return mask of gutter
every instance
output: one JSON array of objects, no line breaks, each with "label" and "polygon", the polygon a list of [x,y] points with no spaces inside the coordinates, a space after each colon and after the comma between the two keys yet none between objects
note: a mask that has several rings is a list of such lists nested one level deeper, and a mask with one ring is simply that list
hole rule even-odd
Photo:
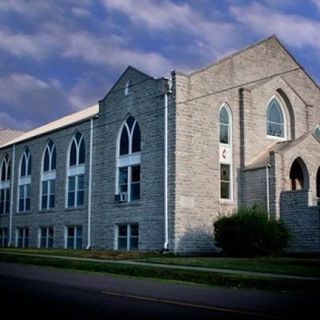
[{"label": "gutter", "polygon": [[169,240],[168,231],[168,95],[171,94],[171,84],[169,79],[164,79],[165,83],[164,84],[164,240],[163,249],[164,251],[168,251]]},{"label": "gutter", "polygon": [[9,238],[8,247],[11,247],[12,245],[12,239],[13,215],[13,211],[14,185],[14,178],[15,168],[15,144],[13,144],[12,155],[11,177],[10,182],[11,183],[10,188],[10,207],[9,226]]},{"label": "gutter", "polygon": [[270,162],[268,165],[267,163],[266,170],[266,191],[267,205],[268,221],[270,218],[270,192],[269,175],[270,177],[269,171],[271,166]]},{"label": "gutter", "polygon": [[92,198],[91,200],[92,194],[92,168],[93,148],[93,118],[91,118],[90,121],[90,139],[89,158],[89,173],[88,192],[88,222],[87,220],[88,225],[87,240],[87,245],[86,249],[89,250],[91,249],[91,220],[92,202]]}]

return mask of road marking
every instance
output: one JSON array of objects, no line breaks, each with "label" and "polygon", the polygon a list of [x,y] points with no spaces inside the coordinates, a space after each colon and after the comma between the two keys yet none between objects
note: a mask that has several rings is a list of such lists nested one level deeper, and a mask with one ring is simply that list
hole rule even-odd
[{"label": "road marking", "polygon": [[251,316],[255,317],[259,317],[267,319],[283,319],[283,317],[273,315],[269,315],[261,313],[240,310],[228,308],[210,306],[206,305],[190,303],[186,302],[169,300],[150,297],[144,296],[134,295],[109,291],[102,291],[102,294],[107,295],[119,297],[123,297],[131,299],[147,301],[159,303],[166,304],[181,306],[194,308],[207,310],[214,311],[226,312],[235,314]]}]

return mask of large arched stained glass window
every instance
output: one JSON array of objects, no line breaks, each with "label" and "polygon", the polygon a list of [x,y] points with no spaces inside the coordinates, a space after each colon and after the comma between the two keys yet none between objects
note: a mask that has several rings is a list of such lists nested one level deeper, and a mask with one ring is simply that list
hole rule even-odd
[{"label": "large arched stained glass window", "polygon": [[120,129],[118,150],[117,173],[117,191],[116,199],[122,202],[129,202],[140,199],[140,162],[141,140],[140,128],[138,122],[131,116],[129,116]]},{"label": "large arched stained glass window", "polygon": [[279,100],[274,97],[270,102],[267,109],[267,135],[270,136],[278,137],[282,138],[286,138],[285,118],[284,115],[283,109]]},{"label": "large arched stained glass window", "polygon": [[30,210],[31,200],[31,176],[32,162],[30,150],[27,146],[24,150],[21,160],[20,165],[19,189],[19,196],[18,211],[21,212],[29,211]]},{"label": "large arched stained glass window", "polygon": [[10,192],[11,184],[10,186],[11,170],[11,162],[8,154],[5,154],[0,167],[0,215],[3,214],[8,214],[10,211]]},{"label": "large arched stained glass window", "polygon": [[43,156],[42,170],[41,181],[41,209],[44,210],[51,209],[55,207],[55,191],[56,169],[56,149],[54,143],[50,139],[45,148]]},{"label": "large arched stained glass window", "polygon": [[85,143],[83,137],[79,131],[77,131],[72,138],[71,143],[69,150],[68,170],[67,207],[76,207],[84,205],[84,187],[85,165]]}]

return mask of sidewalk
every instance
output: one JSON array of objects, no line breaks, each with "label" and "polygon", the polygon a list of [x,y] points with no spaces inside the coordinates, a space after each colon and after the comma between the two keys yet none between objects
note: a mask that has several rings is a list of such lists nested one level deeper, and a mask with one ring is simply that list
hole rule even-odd
[{"label": "sidewalk", "polygon": [[309,281],[320,281],[320,278],[303,276],[287,275],[281,274],[267,273],[248,271],[226,269],[214,268],[198,267],[186,266],[172,265],[152,263],[134,261],[130,260],[106,260],[90,258],[69,257],[65,256],[46,255],[40,254],[36,254],[8,252],[2,252],[5,254],[13,255],[28,256],[48,258],[66,260],[83,261],[99,263],[110,264],[118,264],[136,266],[149,267],[153,267],[166,269],[183,270],[214,273],[243,275],[263,277],[285,279]]}]

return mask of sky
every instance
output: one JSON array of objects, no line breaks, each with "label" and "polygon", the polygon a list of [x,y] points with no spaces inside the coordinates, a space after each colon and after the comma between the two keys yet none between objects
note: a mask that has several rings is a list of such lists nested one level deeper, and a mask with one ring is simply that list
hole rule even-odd
[{"label": "sky", "polygon": [[103,98],[129,64],[154,77],[169,76],[172,70],[191,71],[213,62],[275,33],[278,37],[316,82],[320,84],[320,0],[191,0],[185,1],[169,0],[0,0],[0,128],[10,128],[22,130],[28,130],[95,104]]}]

